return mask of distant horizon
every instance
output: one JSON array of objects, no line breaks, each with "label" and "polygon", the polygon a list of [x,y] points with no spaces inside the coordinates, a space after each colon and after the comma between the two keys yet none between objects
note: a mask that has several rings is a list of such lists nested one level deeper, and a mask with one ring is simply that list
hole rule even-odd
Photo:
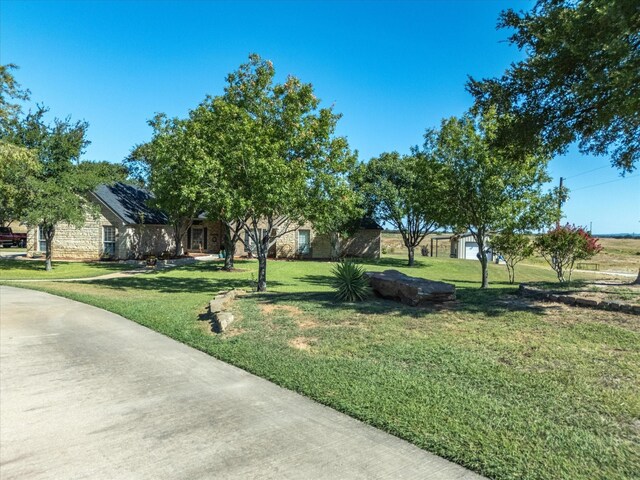
[{"label": "distant horizon", "polygon": [[[336,133],[346,136],[362,162],[389,150],[407,154],[412,146],[422,144],[425,129],[438,127],[442,118],[463,115],[473,102],[465,87],[468,75],[479,78],[500,76],[510,63],[521,59],[523,54],[506,42],[509,32],[495,28],[500,11],[515,4],[506,0],[487,2],[462,1],[290,2],[217,2],[133,1],[68,2],[3,0],[0,4],[0,55],[3,64],[17,63],[16,80],[31,91],[32,105],[39,102],[49,107],[51,116],[88,120],[90,144],[83,158],[120,163],[136,144],[150,140],[151,131],[146,122],[157,112],[183,117],[208,95],[222,94],[226,75],[236,69],[253,52],[273,61],[279,82],[289,73],[312,85],[323,106],[335,105],[335,111],[343,115]],[[573,145],[566,154],[555,157],[549,164],[552,188],[563,177],[571,195],[563,207],[564,222],[592,227],[605,234],[640,230],[640,174],[637,170],[623,177],[610,164],[610,158],[582,155]],[[530,9],[534,1],[516,3],[515,8]]]}]

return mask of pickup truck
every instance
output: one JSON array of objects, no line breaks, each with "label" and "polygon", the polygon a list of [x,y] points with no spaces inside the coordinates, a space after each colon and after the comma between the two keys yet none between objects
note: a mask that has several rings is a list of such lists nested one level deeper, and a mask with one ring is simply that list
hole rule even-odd
[{"label": "pickup truck", "polygon": [[0,244],[5,248],[16,246],[22,247],[26,246],[27,234],[25,233],[13,233],[11,227],[0,227]]}]

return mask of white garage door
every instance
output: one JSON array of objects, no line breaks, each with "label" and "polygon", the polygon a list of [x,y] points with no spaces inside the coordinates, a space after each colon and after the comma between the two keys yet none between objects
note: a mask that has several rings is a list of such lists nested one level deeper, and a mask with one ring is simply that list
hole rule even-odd
[{"label": "white garage door", "polygon": [[465,245],[465,259],[473,260],[477,260],[477,256],[479,252],[479,248],[477,243],[475,242],[466,242]]}]

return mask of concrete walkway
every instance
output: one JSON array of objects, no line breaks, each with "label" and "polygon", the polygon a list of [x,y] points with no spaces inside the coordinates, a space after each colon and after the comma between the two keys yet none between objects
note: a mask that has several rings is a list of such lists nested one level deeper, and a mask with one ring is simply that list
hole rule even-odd
[{"label": "concrete walkway", "polygon": [[4,479],[221,479],[481,479],[478,475],[344,415],[106,311],[41,292],[0,286],[0,477]]}]

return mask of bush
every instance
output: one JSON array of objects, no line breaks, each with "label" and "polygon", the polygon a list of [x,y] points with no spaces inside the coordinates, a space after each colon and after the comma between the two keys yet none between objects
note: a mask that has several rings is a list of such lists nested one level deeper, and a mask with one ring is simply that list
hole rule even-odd
[{"label": "bush", "polygon": [[533,254],[534,248],[531,241],[527,235],[507,230],[494,235],[489,242],[493,252],[499,255],[504,261],[506,265],[509,277],[509,283],[512,284],[515,282],[515,266],[521,261]]},{"label": "bush", "polygon": [[[582,228],[567,224],[562,227],[558,227],[538,237],[535,242],[535,246],[556,273],[559,281],[563,283],[566,281],[570,282],[573,268],[576,260],[584,260],[592,257],[600,251],[602,247],[598,242],[597,238],[591,236],[591,234]],[[568,277],[565,281],[565,273],[568,273]]]},{"label": "bush", "polygon": [[333,284],[336,291],[337,299],[349,302],[362,301],[370,295],[371,291],[368,279],[364,275],[364,271],[362,266],[347,260],[339,263],[331,270],[334,277]]}]

